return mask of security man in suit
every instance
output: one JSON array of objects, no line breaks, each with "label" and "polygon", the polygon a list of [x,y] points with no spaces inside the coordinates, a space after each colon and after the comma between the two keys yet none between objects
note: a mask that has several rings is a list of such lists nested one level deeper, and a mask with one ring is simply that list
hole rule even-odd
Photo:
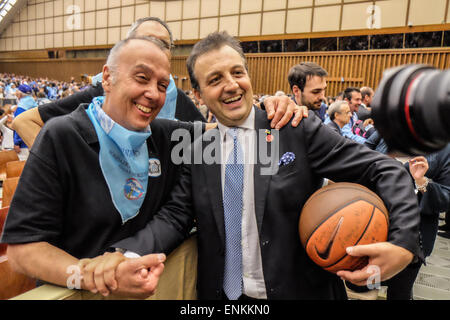
[{"label": "security man in suit", "polygon": [[[252,105],[253,92],[244,55],[240,43],[225,32],[215,32],[195,45],[187,62],[190,78],[197,99],[211,110],[218,120],[219,126],[195,141],[191,149],[191,162],[185,160],[178,183],[172,191],[171,198],[148,225],[132,237],[116,242],[114,246],[142,254],[161,251],[161,246],[171,246],[177,232],[182,233],[193,219],[197,221],[198,237],[198,298],[203,299],[347,299],[343,279],[358,285],[365,285],[370,275],[365,268],[353,271],[339,271],[336,275],[327,272],[311,262],[301,244],[298,233],[298,223],[301,209],[309,197],[320,187],[321,177],[327,177],[337,182],[348,181],[365,185],[380,195],[390,213],[389,235],[387,242],[346,248],[349,255],[368,256],[369,264],[379,266],[381,280],[388,279],[398,273],[415,258],[422,258],[418,237],[419,208],[406,171],[399,162],[331,132],[311,111],[297,128],[285,127],[279,131],[271,129],[265,113]],[[104,285],[109,286],[110,280],[116,280],[111,261],[101,264],[101,270],[89,269],[97,275],[99,270],[105,272]],[[200,153],[203,157],[201,163],[192,160]]]}]

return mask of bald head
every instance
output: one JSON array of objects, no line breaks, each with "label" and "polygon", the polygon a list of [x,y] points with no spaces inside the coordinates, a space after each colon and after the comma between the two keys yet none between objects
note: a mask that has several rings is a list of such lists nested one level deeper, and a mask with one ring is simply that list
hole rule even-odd
[{"label": "bald head", "polygon": [[[122,50],[130,44],[136,41],[145,41],[153,44],[160,50],[167,55],[168,50],[164,42],[155,37],[149,36],[143,37],[133,37],[127,38],[116,43],[115,45],[111,50],[109,54],[106,63],[114,82],[115,75],[119,62],[119,57]],[[151,52],[148,53],[151,54]]]},{"label": "bald head", "polygon": [[140,37],[149,36],[154,37],[162,41],[165,45],[168,50],[168,56],[170,60],[170,51],[174,45],[173,40],[173,36],[168,26],[165,22],[160,19],[156,17],[146,17],[137,20],[131,27],[127,34],[127,38],[136,37]]},{"label": "bald head", "polygon": [[164,104],[167,89],[170,83],[170,63],[166,54],[165,46],[156,38],[127,38],[114,46],[103,69],[102,85],[105,93],[105,98],[102,109],[114,121],[126,129],[134,131],[143,131],[156,116]]}]

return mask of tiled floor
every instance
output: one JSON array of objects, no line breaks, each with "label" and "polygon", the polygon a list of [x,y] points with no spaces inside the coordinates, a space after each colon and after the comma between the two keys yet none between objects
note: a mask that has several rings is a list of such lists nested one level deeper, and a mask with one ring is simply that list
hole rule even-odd
[{"label": "tiled floor", "polygon": [[[422,266],[416,279],[413,289],[414,300],[450,300],[450,239],[442,238],[438,234],[432,254],[426,260],[427,265]],[[387,286],[381,286],[380,290],[374,290],[361,294],[356,293],[348,290],[349,299],[354,300],[382,300],[386,299]],[[440,224],[443,224],[444,215],[441,214]]]},{"label": "tiled floor", "polygon": [[[422,266],[414,284],[413,291],[414,300],[450,300],[450,239],[442,238],[438,234],[432,254],[426,260],[427,265]],[[378,299],[386,299],[386,287],[382,287],[378,295]],[[443,220],[440,220],[440,224],[442,224]]]},{"label": "tiled floor", "polygon": [[[450,300],[450,239],[443,238],[438,235],[436,239],[435,245],[431,256],[427,258],[427,265],[422,267],[416,280],[414,287],[414,299],[436,300]],[[440,224],[444,223],[441,219]]]}]

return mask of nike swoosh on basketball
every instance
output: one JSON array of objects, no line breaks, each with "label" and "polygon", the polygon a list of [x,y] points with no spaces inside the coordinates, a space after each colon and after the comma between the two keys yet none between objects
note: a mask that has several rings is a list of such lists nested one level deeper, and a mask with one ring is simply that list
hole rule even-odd
[{"label": "nike swoosh on basketball", "polygon": [[333,232],[325,248],[325,250],[318,250],[317,246],[315,246],[315,249],[319,257],[324,260],[328,259],[330,252],[336,236],[344,220],[344,217],[341,217]]}]

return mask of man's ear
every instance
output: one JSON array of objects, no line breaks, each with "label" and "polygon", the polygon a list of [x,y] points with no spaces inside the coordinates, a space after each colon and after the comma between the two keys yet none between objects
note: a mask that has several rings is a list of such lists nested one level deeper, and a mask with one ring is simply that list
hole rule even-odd
[{"label": "man's ear", "polygon": [[113,76],[112,76],[110,68],[106,65],[103,66],[102,81],[102,86],[105,92],[110,92],[112,83],[113,81]]},{"label": "man's ear", "polygon": [[193,92],[195,97],[199,102],[200,105],[204,105],[203,99],[201,97],[200,91],[196,89],[193,89]]},{"label": "man's ear", "polygon": [[301,93],[302,93],[300,89],[297,85],[293,85],[292,90],[293,93],[297,103],[301,103],[301,101],[297,101],[297,100],[301,100]]}]

